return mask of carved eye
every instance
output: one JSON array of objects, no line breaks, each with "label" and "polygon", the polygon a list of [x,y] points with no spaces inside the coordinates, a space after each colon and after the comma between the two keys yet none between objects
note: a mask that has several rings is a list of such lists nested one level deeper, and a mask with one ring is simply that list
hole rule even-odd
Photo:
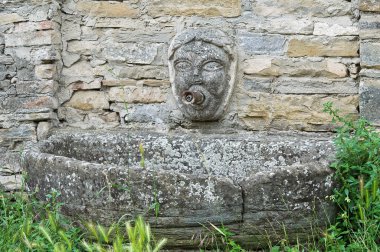
[{"label": "carved eye", "polygon": [[175,69],[178,71],[186,71],[190,70],[192,66],[190,62],[186,61],[179,61],[175,63]]},{"label": "carved eye", "polygon": [[210,61],[203,65],[203,69],[207,71],[216,71],[223,68],[223,65],[221,63],[214,61]]}]

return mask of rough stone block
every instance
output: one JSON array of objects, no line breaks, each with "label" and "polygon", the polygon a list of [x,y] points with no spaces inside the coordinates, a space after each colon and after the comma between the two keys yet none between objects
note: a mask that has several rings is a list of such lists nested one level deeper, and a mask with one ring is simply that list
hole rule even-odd
[{"label": "rough stone block", "polygon": [[63,19],[61,27],[62,39],[66,41],[73,40],[79,40],[81,37],[81,28],[79,22],[81,21],[64,20],[66,19]]},{"label": "rough stone block", "polygon": [[322,17],[341,16],[350,14],[352,6],[351,2],[342,1],[338,0],[294,0],[296,1],[282,0],[275,1],[269,0],[258,0],[253,3],[253,11],[256,15],[263,16],[281,16],[287,14],[299,16],[309,16]]},{"label": "rough stone block", "polygon": [[39,141],[43,140],[47,138],[49,134],[49,132],[52,128],[53,126],[51,122],[39,122],[37,128],[37,137],[38,141]]},{"label": "rough stone block", "polygon": [[106,109],[109,109],[109,104],[108,99],[105,93],[100,91],[78,91],[73,94],[72,98],[68,102],[64,104],[64,106],[78,109],[83,110]]},{"label": "rough stone block", "polygon": [[36,46],[49,45],[58,44],[61,42],[60,35],[57,31],[47,30],[48,31],[27,32],[23,33],[19,33],[5,34],[5,43],[6,47],[27,46]]},{"label": "rough stone block", "polygon": [[353,23],[353,22],[349,16],[342,16],[344,17],[339,17],[320,19],[317,20],[314,25],[314,30],[313,34],[316,35],[321,36],[333,36],[331,37],[340,36],[347,36],[358,35],[359,31],[357,23]]},{"label": "rough stone block", "polygon": [[164,66],[145,65],[131,66],[127,66],[111,65],[107,64],[105,65],[99,66],[95,68],[94,73],[96,75],[105,76],[105,79],[113,79],[118,78],[125,79],[123,78],[136,79],[161,79],[159,80],[165,79],[169,79],[168,67]]},{"label": "rough stone block", "polygon": [[361,62],[361,66],[364,67],[380,69],[380,43],[362,42],[360,46],[360,50],[361,54],[360,53]]},{"label": "rough stone block", "polygon": [[88,1],[79,1],[76,5],[75,9],[82,13],[82,14],[99,17],[137,17],[139,13],[139,10],[132,7],[130,5],[128,2],[102,1]]},{"label": "rough stone block", "polygon": [[13,175],[11,176],[0,176],[0,189],[1,189],[7,192],[12,191],[20,190],[22,186],[22,175]]},{"label": "rough stone block", "polygon": [[100,55],[105,59],[109,61],[124,62],[136,64],[151,64],[157,56],[160,45],[159,43],[112,43],[105,47]]},{"label": "rough stone block", "polygon": [[85,90],[96,89],[100,89],[101,87],[101,80],[102,79],[98,78],[93,81],[88,83],[80,81],[73,83],[68,87],[71,90]]},{"label": "rough stone block", "polygon": [[40,111],[37,109],[33,110],[30,110],[22,111],[16,114],[14,114],[14,119],[21,122],[35,122],[51,120],[56,120],[57,118],[56,113],[49,109],[40,110]]},{"label": "rough stone block", "polygon": [[331,100],[335,105],[344,114],[357,115],[357,107],[359,103],[358,95],[337,96],[321,95],[302,95],[280,94],[254,93],[249,92],[246,94],[238,94],[236,107],[237,105],[238,116],[245,127],[254,130],[274,129],[283,130],[290,130],[292,129],[308,131],[322,131],[331,130],[329,123],[331,122],[331,117],[327,114],[323,112],[323,104]]},{"label": "rough stone block", "polygon": [[374,69],[362,69],[360,72],[360,76],[363,77],[375,78],[379,78],[380,80],[380,70]]},{"label": "rough stone block", "polygon": [[252,16],[244,17],[242,18],[247,18],[246,22],[244,19],[240,22],[244,22],[244,26],[255,30],[259,32],[264,32],[272,34],[282,34],[286,35],[291,34],[297,34],[312,35],[314,28],[314,22],[307,18],[298,17],[289,15],[274,17],[268,17],[262,18],[257,21],[252,19]]},{"label": "rough stone block", "polygon": [[282,55],[284,53],[284,49],[286,42],[285,37],[280,35],[270,35],[258,34],[246,32],[240,32],[238,35],[239,47],[243,48],[244,52],[251,55],[256,54]]},{"label": "rough stone block", "polygon": [[245,74],[253,75],[266,76],[280,76],[284,75],[288,76],[301,77],[305,76],[316,77],[343,78],[347,76],[347,68],[345,64],[328,59],[324,60],[317,61],[313,61],[305,59],[272,58],[262,56],[246,60],[243,63],[243,69]]},{"label": "rough stone block", "polygon": [[278,78],[273,84],[273,89],[275,93],[294,94],[358,94],[358,86],[356,82],[351,79],[334,80],[321,78]]},{"label": "rough stone block", "polygon": [[27,19],[22,16],[21,16],[16,13],[0,13],[0,25],[4,25],[13,23],[17,22],[21,22],[26,20]]},{"label": "rough stone block", "polygon": [[12,149],[16,143],[26,141],[32,141],[36,140],[36,128],[34,124],[22,124],[22,125],[8,129],[0,129],[0,147],[8,147]]},{"label": "rough stone block", "polygon": [[35,74],[36,78],[41,79],[53,79],[55,76],[57,71],[56,67],[57,68],[55,64],[42,64],[44,65],[39,65],[35,66]]},{"label": "rough stone block", "polygon": [[28,94],[26,95],[35,94],[45,94],[54,95],[54,94],[57,89],[58,85],[57,81],[51,80],[40,80],[38,81],[18,81],[16,84],[16,90],[18,94]]},{"label": "rough stone block", "polygon": [[166,92],[158,87],[131,87],[125,86],[127,87],[111,87],[109,90],[109,97],[110,101],[124,102],[129,103],[161,103],[166,101]]},{"label": "rough stone block", "polygon": [[18,110],[31,109],[39,109],[48,108],[55,109],[58,107],[58,103],[56,99],[54,97],[48,96],[46,94],[42,96],[28,97],[6,97],[4,98],[2,103],[0,103],[0,111],[3,111],[2,110],[6,113],[10,113],[14,112]]},{"label": "rough stone block", "polygon": [[251,92],[279,93],[286,94],[358,94],[358,84],[353,80],[348,78],[344,79],[333,80],[325,78],[309,78],[305,77],[295,78],[282,77],[274,79],[270,78],[254,77],[248,76],[244,79],[243,86],[244,90]]},{"label": "rough stone block", "polygon": [[27,32],[31,32],[39,30],[59,30],[59,26],[56,22],[49,20],[43,20],[45,21],[37,22],[26,22],[16,23],[13,31],[14,33]]},{"label": "rough stone block", "polygon": [[361,11],[376,12],[380,12],[380,2],[377,0],[360,0],[360,3],[359,8]]},{"label": "rough stone block", "polygon": [[[146,23],[142,20],[123,17],[121,18],[110,18],[106,17],[104,18],[98,18],[96,23],[95,26],[97,28],[115,28],[136,29],[141,29],[141,28],[146,26]],[[96,34],[96,32],[92,29],[87,32],[87,37],[91,34]],[[121,30],[117,30],[116,33],[120,32],[124,32]],[[82,27],[82,34],[85,27]]]},{"label": "rough stone block", "polygon": [[126,109],[125,103],[113,103],[110,109],[117,112],[120,116],[122,123],[152,123],[159,124],[168,123],[169,116],[172,110],[171,106],[166,103],[156,104],[128,104]]},{"label": "rough stone block", "polygon": [[380,39],[380,23],[379,14],[371,15],[363,13],[362,12],[361,17],[359,23],[360,31],[359,29],[359,34],[361,39],[368,39],[375,38]]},{"label": "rough stone block", "polygon": [[90,55],[98,53],[101,51],[102,47],[100,46],[98,41],[89,41],[76,40],[68,42],[67,49],[68,52],[85,55]]},{"label": "rough stone block", "polygon": [[266,233],[270,230],[283,231],[284,225],[287,230],[291,227],[313,226],[315,228],[321,226],[325,226],[329,223],[321,221],[328,217],[331,221],[334,217],[335,212],[332,206],[325,209],[324,198],[327,195],[331,195],[333,187],[332,178],[333,171],[326,167],[316,166],[302,167],[304,166],[292,167],[283,166],[278,168],[275,172],[271,171],[267,172],[259,172],[245,179],[241,185],[245,193],[245,201],[243,230],[248,233],[255,234]]},{"label": "rough stone block", "polygon": [[289,42],[287,54],[291,57],[313,56],[330,56],[339,57],[337,56],[346,57],[354,57],[358,56],[359,45],[359,41],[354,37],[332,38],[308,37],[299,38],[291,39]]},{"label": "rough stone block", "polygon": [[22,172],[22,169],[20,163],[20,153],[16,151],[5,151],[5,153],[0,149],[1,156],[0,161],[0,175],[7,176],[17,174]]},{"label": "rough stone block", "polygon": [[65,51],[63,52],[62,53],[62,59],[65,67],[71,67],[72,65],[80,60],[80,55],[71,53]]},{"label": "rough stone block", "polygon": [[13,64],[14,62],[13,58],[11,57],[13,56],[0,54],[0,64],[9,65]]},{"label": "rough stone block", "polygon": [[52,64],[52,62],[59,61],[61,60],[61,52],[54,48],[55,47],[47,46],[40,46],[37,48],[33,48],[30,53],[31,61],[32,63],[37,65],[42,64]]},{"label": "rough stone block", "polygon": [[50,9],[52,5],[44,3],[46,4],[44,4],[38,5],[33,8],[30,8],[28,14],[29,14],[28,17],[30,21],[34,21],[35,22],[47,20],[49,16],[49,12],[54,10],[52,9],[54,8]]},{"label": "rough stone block", "polygon": [[58,118],[70,124],[71,124],[84,121],[85,115],[84,111],[75,109],[70,107],[59,107],[58,110]]},{"label": "rough stone block", "polygon": [[91,66],[89,62],[85,61],[80,61],[67,68],[65,67],[63,68],[61,74],[62,74],[61,78],[66,85],[76,82],[84,82],[88,83],[94,81],[95,77],[95,75],[103,75],[101,74],[97,74],[93,68]]},{"label": "rough stone block", "polygon": [[149,4],[148,9],[148,14],[154,17],[158,17],[166,15],[175,16],[190,16],[194,15],[203,16],[214,16],[235,17],[240,15],[241,11],[241,4],[240,0],[181,0],[183,1],[175,0],[154,0]]},{"label": "rough stone block", "polygon": [[248,76],[244,79],[243,84],[243,89],[252,92],[262,92],[271,93],[273,89],[272,87],[273,79],[274,78],[270,78],[254,77]]},{"label": "rough stone block", "polygon": [[380,125],[380,116],[379,112],[380,104],[380,79],[362,78],[360,84],[360,113],[363,117],[377,125]]}]

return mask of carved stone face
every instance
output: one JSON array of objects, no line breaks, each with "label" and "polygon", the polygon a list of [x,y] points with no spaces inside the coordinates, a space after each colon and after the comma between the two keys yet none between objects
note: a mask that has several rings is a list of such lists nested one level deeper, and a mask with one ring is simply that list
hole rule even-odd
[{"label": "carved stone face", "polygon": [[178,106],[185,117],[193,121],[212,121],[219,120],[222,116],[227,107],[234,86],[237,63],[237,59],[233,40],[225,33],[219,30],[202,28],[191,28],[178,34],[173,40],[169,48],[169,71],[172,90]]},{"label": "carved stone face", "polygon": [[230,77],[228,73],[230,66],[229,56],[223,49],[215,45],[202,41],[192,41],[184,45],[177,50],[174,55],[174,67],[175,73],[174,78],[174,82],[176,86],[175,93],[181,108],[187,117],[193,120],[211,120],[215,119],[215,113],[222,104],[226,96],[229,85]]}]

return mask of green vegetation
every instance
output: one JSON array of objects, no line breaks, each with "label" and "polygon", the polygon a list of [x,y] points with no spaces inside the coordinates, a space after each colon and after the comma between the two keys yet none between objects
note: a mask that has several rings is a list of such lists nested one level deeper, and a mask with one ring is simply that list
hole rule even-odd
[{"label": "green vegetation", "polygon": [[359,119],[355,121],[345,117],[340,116],[337,110],[332,108],[332,103],[326,103],[324,111],[329,113],[333,118],[333,122],[340,125],[337,129],[337,135],[335,139],[336,151],[336,161],[331,165],[335,172],[334,177],[338,185],[331,198],[338,206],[338,212],[336,221],[327,231],[324,240],[326,250],[331,251],[380,251],[380,186],[380,137],[378,132],[364,119]]},{"label": "green vegetation", "polygon": [[0,237],[0,251],[47,251],[62,252],[75,251],[104,252],[108,251],[121,252],[158,252],[165,244],[167,239],[162,239],[155,244],[149,224],[145,223],[142,217],[137,217],[133,226],[131,222],[127,222],[124,227],[116,223],[107,228],[91,223],[83,223],[83,228],[76,227],[61,215],[59,213],[61,205],[57,202],[58,192],[53,191],[51,194],[47,195],[48,202],[43,205],[34,200],[32,196],[18,193],[10,194],[0,193],[0,228],[1,232]]}]

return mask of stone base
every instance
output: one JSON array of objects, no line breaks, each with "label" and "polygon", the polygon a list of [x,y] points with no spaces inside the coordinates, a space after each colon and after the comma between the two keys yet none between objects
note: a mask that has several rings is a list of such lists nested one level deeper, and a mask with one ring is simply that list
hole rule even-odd
[{"label": "stone base", "polygon": [[[259,248],[266,245],[265,241],[269,238],[280,240],[285,228],[290,240],[305,240],[312,235],[311,228],[323,227],[334,214],[334,208],[326,199],[332,192],[331,171],[328,167],[333,152],[333,144],[328,136],[312,134],[255,133],[247,134],[201,135],[185,133],[162,134],[146,132],[106,132],[76,133],[61,131],[36,146],[28,146],[23,153],[23,167],[28,173],[28,188],[32,191],[38,190],[37,195],[42,201],[53,188],[61,193],[59,200],[64,203],[63,213],[76,219],[93,220],[106,225],[121,219],[130,220],[141,213],[150,222],[157,236],[169,238],[168,248],[197,248],[197,236],[205,231],[203,224],[225,225],[236,233],[236,239],[249,248]],[[154,206],[159,206],[158,212],[154,211]]]}]

